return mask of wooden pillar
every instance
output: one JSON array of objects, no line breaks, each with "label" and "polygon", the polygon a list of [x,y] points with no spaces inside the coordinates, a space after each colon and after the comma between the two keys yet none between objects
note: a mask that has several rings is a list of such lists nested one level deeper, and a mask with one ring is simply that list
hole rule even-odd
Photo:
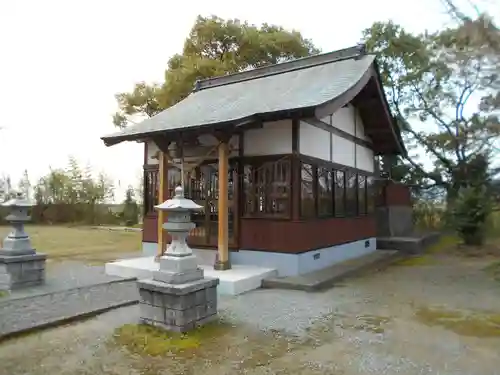
[{"label": "wooden pillar", "polygon": [[301,163],[299,153],[300,152],[299,147],[300,138],[299,125],[300,121],[297,119],[292,119],[292,149],[291,174],[291,202],[290,200],[291,208],[291,217],[294,222],[300,220],[301,194]]},{"label": "wooden pillar", "polygon": [[229,149],[229,137],[220,137],[220,143],[218,147],[218,227],[218,251],[216,261],[214,265],[214,270],[227,270],[231,268],[229,259],[228,240],[228,188]]},{"label": "wooden pillar", "polygon": [[380,157],[378,156],[374,156],[373,160],[374,170],[374,175],[376,178],[380,177],[381,170],[380,169]]},{"label": "wooden pillar", "polygon": [[[163,228],[163,225],[165,218],[166,213],[161,209],[157,214],[157,229],[158,247],[156,259],[162,256],[165,250],[166,240],[165,232]],[[158,204],[164,203],[165,198],[165,186],[166,178],[165,157],[164,153],[160,151],[158,155],[159,163],[159,173],[158,200]]]}]

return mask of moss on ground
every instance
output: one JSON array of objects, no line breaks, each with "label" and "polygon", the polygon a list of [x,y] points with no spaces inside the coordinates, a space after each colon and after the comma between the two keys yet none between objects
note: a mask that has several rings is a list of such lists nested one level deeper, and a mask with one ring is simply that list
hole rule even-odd
[{"label": "moss on ground", "polygon": [[444,235],[440,237],[439,241],[434,244],[426,249],[425,253],[428,254],[434,254],[441,253],[455,247],[456,246],[460,243],[460,239],[457,236],[453,235]]},{"label": "moss on ground", "polygon": [[487,273],[491,275],[495,280],[500,281],[500,261],[495,261],[484,269]]},{"label": "moss on ground", "polygon": [[9,296],[9,292],[4,290],[0,290],[0,298]]},{"label": "moss on ground", "polygon": [[188,354],[196,352],[202,344],[207,344],[211,341],[228,333],[232,326],[223,323],[215,322],[203,326],[187,333],[180,333],[168,332],[159,328],[141,324],[128,324],[116,329],[113,336],[115,343],[128,349],[130,352],[142,355],[156,356],[171,355]]},{"label": "moss on ground", "polygon": [[422,323],[431,326],[439,326],[463,336],[468,336],[482,338],[489,338],[500,337],[500,313],[492,313],[472,312],[456,310],[450,310],[424,307],[417,310],[416,315],[417,320]]},{"label": "moss on ground", "polygon": [[381,333],[385,332],[385,326],[392,321],[390,317],[375,315],[361,315],[355,316],[335,313],[325,316],[325,318],[314,323],[312,327],[311,327],[306,330],[316,337],[319,337],[330,332],[336,327],[343,329],[369,332],[374,333]]},{"label": "moss on ground", "polygon": [[414,256],[408,257],[396,262],[395,265],[406,266],[421,266],[435,264],[437,263],[437,259],[432,256],[444,253],[456,247],[460,242],[457,236],[446,235],[441,237],[438,242],[431,246],[427,248],[423,254]]},{"label": "moss on ground", "polygon": [[418,266],[434,264],[435,260],[429,256],[425,255],[420,255],[422,256],[414,256],[406,258],[403,259],[397,262],[396,261],[396,265],[405,266]]},{"label": "moss on ground", "polygon": [[[214,322],[187,333],[183,334],[172,333],[146,325],[128,324],[116,329],[112,340],[106,342],[108,346],[123,348],[133,356],[128,356],[133,362],[131,366],[142,374],[179,373],[192,373],[193,369],[204,367],[209,363],[215,366],[231,360],[233,370],[238,373],[257,367],[269,365],[272,361],[289,353],[293,350],[302,347],[303,343],[299,340],[286,336],[279,332],[248,331],[245,327],[235,326],[226,323]],[[144,372],[145,362],[149,370]]]}]

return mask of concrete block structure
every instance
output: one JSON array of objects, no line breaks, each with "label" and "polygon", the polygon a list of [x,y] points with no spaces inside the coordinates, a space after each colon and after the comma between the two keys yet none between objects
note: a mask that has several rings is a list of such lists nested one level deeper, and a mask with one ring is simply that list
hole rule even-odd
[{"label": "concrete block structure", "polygon": [[174,286],[166,286],[164,282],[153,280],[143,281],[139,281],[138,284],[140,295],[140,316],[143,323],[163,328],[170,331],[181,332],[186,332],[213,320],[217,315],[217,289],[218,279],[201,279],[193,282]]},{"label": "concrete block structure", "polygon": [[139,281],[138,285],[140,297],[140,316],[143,323],[178,332],[186,332],[206,323],[217,316],[217,286],[220,280],[211,278],[205,278],[203,270],[198,267],[197,260],[186,242],[189,232],[195,226],[190,220],[191,211],[201,209],[199,205],[184,197],[183,187],[178,186],[175,190],[175,196],[156,207],[159,211],[166,211],[170,219],[163,227],[171,233],[172,240],[165,254],[159,257],[159,270],[154,272],[152,279]]},{"label": "concrete block structure", "polygon": [[45,277],[45,266],[46,254],[28,254],[26,255],[18,255],[14,256],[4,255],[0,255],[0,290],[9,290],[38,285],[44,283]]}]

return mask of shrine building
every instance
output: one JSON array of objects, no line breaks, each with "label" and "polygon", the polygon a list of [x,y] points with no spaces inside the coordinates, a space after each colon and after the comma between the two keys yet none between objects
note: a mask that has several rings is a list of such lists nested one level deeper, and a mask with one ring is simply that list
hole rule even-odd
[{"label": "shrine building", "polygon": [[326,267],[376,250],[377,227],[375,209],[374,177],[378,175],[376,159],[380,156],[401,154],[404,150],[400,133],[392,117],[385,97],[375,56],[365,52],[364,45],[316,55],[238,73],[197,81],[192,93],[182,101],[150,118],[102,138],[107,147],[126,141],[142,142],[144,146],[144,213],[142,246],[144,255],[162,254],[170,238],[160,225],[169,218],[155,211],[154,206],[171,197],[176,186],[183,183],[185,195],[203,207],[202,211],[193,213],[192,220],[197,224],[188,241],[198,254],[217,254],[213,258],[214,270],[226,270],[235,265],[255,265],[275,268],[280,276],[298,275]]}]

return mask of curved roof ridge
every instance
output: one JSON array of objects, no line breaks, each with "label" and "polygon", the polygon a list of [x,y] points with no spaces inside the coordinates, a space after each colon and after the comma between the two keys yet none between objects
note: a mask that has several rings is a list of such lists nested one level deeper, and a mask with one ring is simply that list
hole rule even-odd
[{"label": "curved roof ridge", "polygon": [[235,73],[214,77],[204,79],[196,81],[194,91],[198,91],[215,87],[251,80],[298,70],[348,59],[358,58],[366,55],[366,49],[363,43],[358,45],[327,53],[318,54],[301,58],[291,60],[276,64],[268,65],[253,69]]}]

